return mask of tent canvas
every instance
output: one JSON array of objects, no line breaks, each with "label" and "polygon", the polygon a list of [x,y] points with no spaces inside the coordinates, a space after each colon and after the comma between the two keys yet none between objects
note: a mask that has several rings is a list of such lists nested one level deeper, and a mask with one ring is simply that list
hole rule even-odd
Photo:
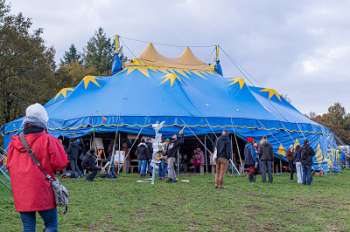
[{"label": "tent canvas", "polygon": [[[185,126],[185,136],[202,135],[212,133],[219,133],[224,129],[228,130],[243,139],[252,137],[258,142],[262,136],[267,136],[273,147],[277,157],[285,159],[285,154],[281,152],[293,144],[301,143],[307,138],[315,150],[318,145],[321,150],[322,158],[314,160],[314,169],[320,169],[326,159],[327,150],[336,146],[333,134],[329,129],[309,119],[288,102],[283,96],[274,89],[251,86],[242,78],[223,78],[212,65],[206,64],[194,56],[190,48],[186,48],[182,56],[173,59],[164,57],[157,52],[153,45],[149,45],[139,58],[134,59],[127,63],[119,72],[110,76],[86,76],[75,88],[65,88],[60,91],[45,106],[49,114],[49,132],[56,136],[62,136],[70,138],[78,137],[96,132],[121,132],[137,134],[142,129],[142,135],[154,135],[152,124],[165,121],[161,133],[166,136],[176,133]],[[6,146],[11,136],[21,131],[22,117],[4,125],[2,129]]]}]

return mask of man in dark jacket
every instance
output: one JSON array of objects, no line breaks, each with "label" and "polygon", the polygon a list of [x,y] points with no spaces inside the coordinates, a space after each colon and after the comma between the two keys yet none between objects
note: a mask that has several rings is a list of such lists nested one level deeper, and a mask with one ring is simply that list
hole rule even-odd
[{"label": "man in dark jacket", "polygon": [[97,165],[97,156],[95,155],[95,151],[92,149],[90,149],[83,158],[82,163],[83,168],[86,170],[86,173],[90,173],[86,175],[86,180],[89,181],[93,181],[97,174],[98,170],[100,170],[100,169]]},{"label": "man in dark jacket", "polygon": [[74,172],[74,176],[81,176],[82,174],[82,173],[78,166],[78,158],[81,151],[81,147],[79,142],[78,140],[74,140],[69,143],[68,149],[67,151],[70,164],[70,167],[73,174]]},{"label": "man in dark jacket", "polygon": [[273,149],[272,145],[270,143],[269,144],[266,136],[264,136],[259,147],[259,153],[261,157],[260,156],[261,163],[260,161],[261,166],[262,182],[265,183],[266,181],[266,173],[268,174],[269,182],[270,183],[274,182],[273,181],[272,170],[273,159],[274,157]]},{"label": "man in dark jacket", "polygon": [[315,156],[315,152],[314,151],[309,144],[309,141],[305,139],[304,144],[301,150],[301,161],[303,172],[303,174],[302,179],[303,177],[302,183],[305,185],[311,185],[312,181],[312,169],[313,157]]},{"label": "man in dark jacket", "polygon": [[166,154],[168,166],[168,178],[167,182],[170,183],[176,183],[176,176],[175,165],[177,154],[182,144],[184,143],[183,131],[182,129],[179,133],[179,136],[175,135],[173,135],[170,142],[167,146],[166,150]]},{"label": "man in dark jacket", "polygon": [[[151,163],[153,155],[153,145],[152,140],[151,138],[147,138],[146,140],[146,144],[148,149],[148,157],[147,161],[148,167],[151,167]],[[149,172],[150,176],[152,174],[150,169]]]},{"label": "man in dark jacket", "polygon": [[217,157],[215,163],[216,161],[215,187],[218,188],[223,188],[223,178],[228,166],[228,162],[231,158],[232,154],[231,147],[231,140],[227,131],[225,129],[217,140],[216,145]]},{"label": "man in dark jacket", "polygon": [[148,161],[149,157],[149,149],[147,145],[143,139],[140,144],[139,144],[137,148],[136,153],[138,159],[139,165],[139,172],[141,177],[142,177],[146,176],[147,166]]}]

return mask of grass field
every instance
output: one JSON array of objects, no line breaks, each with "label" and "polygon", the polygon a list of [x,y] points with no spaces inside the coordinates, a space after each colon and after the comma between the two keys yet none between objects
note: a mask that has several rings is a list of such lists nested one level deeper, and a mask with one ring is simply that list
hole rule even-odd
[{"label": "grass field", "polygon": [[[198,176],[180,176],[180,180],[187,179],[189,183],[179,182],[175,184],[160,182],[153,186],[148,183],[137,183],[139,177],[135,175],[122,176],[116,180],[99,179],[95,182],[89,184],[83,180],[63,180],[64,184],[68,187],[71,193],[71,202],[69,214],[59,217],[60,231],[202,231],[325,231],[350,231],[350,171],[341,174],[315,178],[313,186],[303,186],[289,181],[287,175],[275,176],[274,184],[262,184],[259,176],[257,184],[248,184],[246,177],[225,177],[225,190],[215,190],[212,175]],[[14,211],[11,193],[1,187],[0,194],[0,230],[5,232],[20,231],[21,225],[18,214]],[[39,229],[43,228],[40,221]]]}]

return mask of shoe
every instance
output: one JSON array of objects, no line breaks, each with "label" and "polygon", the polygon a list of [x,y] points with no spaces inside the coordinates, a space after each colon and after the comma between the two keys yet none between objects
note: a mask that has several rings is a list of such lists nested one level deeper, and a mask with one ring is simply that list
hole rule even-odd
[{"label": "shoe", "polygon": [[166,183],[172,183],[172,179],[168,178],[166,181]]}]

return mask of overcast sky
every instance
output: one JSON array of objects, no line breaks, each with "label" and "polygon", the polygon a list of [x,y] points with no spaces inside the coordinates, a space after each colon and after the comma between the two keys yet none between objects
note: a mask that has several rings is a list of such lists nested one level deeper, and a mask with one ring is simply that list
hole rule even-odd
[{"label": "overcast sky", "polygon": [[[274,88],[291,99],[292,103],[305,114],[312,111],[319,113],[327,111],[328,106],[335,102],[341,102],[350,112],[350,81],[349,77],[350,65],[350,1],[289,1],[271,0],[267,1],[225,0],[184,0],[172,1],[158,0],[150,1],[112,0],[61,0],[57,1],[39,0],[10,0],[10,4],[14,12],[23,12],[25,16],[32,18],[35,27],[44,28],[44,37],[48,46],[53,46],[56,50],[56,61],[60,58],[66,49],[73,43],[81,50],[97,28],[102,26],[111,38],[117,33],[123,36],[147,41],[183,45],[190,44],[209,45],[219,43],[232,58],[250,74],[250,79],[255,85]],[[224,73],[227,77],[242,76],[226,56],[221,54]],[[203,60],[210,62],[212,48],[194,48],[194,52]],[[139,54],[145,44],[125,39],[123,41],[134,54]],[[159,51],[168,56],[175,56],[181,54],[181,48],[158,46]],[[131,52],[126,49],[131,57]]]}]

